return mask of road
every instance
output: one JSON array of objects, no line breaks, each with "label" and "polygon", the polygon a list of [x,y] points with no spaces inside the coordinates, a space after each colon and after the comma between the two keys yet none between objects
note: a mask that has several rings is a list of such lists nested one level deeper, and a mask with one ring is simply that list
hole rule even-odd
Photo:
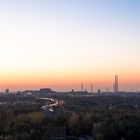
[{"label": "road", "polygon": [[50,98],[43,97],[45,98],[38,98],[41,100],[51,101],[51,103],[49,104],[47,104],[41,107],[41,108],[46,110],[47,109],[49,108],[50,111],[54,111],[53,108],[54,107],[59,106],[64,104],[65,102],[62,100]]}]

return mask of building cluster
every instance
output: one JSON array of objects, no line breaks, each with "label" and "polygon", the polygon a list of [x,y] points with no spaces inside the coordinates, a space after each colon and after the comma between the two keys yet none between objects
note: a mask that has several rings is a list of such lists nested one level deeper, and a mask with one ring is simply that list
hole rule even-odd
[{"label": "building cluster", "polygon": [[17,93],[19,94],[23,94],[28,95],[26,94],[31,95],[38,95],[43,96],[48,95],[56,92],[54,91],[50,88],[42,88],[39,90],[27,90],[20,92]]},{"label": "building cluster", "polygon": [[[119,91],[119,86],[118,75],[115,75],[115,79],[113,85],[113,93],[118,93]],[[84,85],[82,82],[81,87],[81,91],[78,91],[78,93],[87,93],[87,91],[88,90],[84,89]],[[89,93],[93,93],[93,84],[91,84],[90,87],[90,89],[88,93],[91,92]],[[106,88],[106,92],[109,93],[110,92],[109,88]],[[100,88],[99,90],[98,88],[97,93],[102,93]],[[72,91],[73,92],[74,92],[73,88]],[[76,92],[77,94],[77,91]]]}]

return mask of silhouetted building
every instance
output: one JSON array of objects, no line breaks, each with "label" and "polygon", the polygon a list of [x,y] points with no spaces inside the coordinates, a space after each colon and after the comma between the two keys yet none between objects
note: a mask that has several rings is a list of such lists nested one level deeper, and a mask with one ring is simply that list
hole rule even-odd
[{"label": "silhouetted building", "polygon": [[9,93],[10,92],[8,88],[7,90],[6,88],[5,93]]},{"label": "silhouetted building", "polygon": [[98,89],[98,93],[101,93],[101,91],[102,90]]},{"label": "silhouetted building", "polygon": [[71,92],[74,93],[74,89],[72,89]]},{"label": "silhouetted building", "polygon": [[40,94],[44,94],[55,93],[49,88],[44,88],[40,89]]}]

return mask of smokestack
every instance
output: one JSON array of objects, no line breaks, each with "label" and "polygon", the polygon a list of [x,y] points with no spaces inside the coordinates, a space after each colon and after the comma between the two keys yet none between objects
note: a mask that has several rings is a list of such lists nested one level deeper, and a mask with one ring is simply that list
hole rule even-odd
[{"label": "smokestack", "polygon": [[93,84],[91,84],[91,94],[93,91]]},{"label": "smokestack", "polygon": [[83,93],[83,88],[84,88],[83,84],[81,84],[81,90]]}]

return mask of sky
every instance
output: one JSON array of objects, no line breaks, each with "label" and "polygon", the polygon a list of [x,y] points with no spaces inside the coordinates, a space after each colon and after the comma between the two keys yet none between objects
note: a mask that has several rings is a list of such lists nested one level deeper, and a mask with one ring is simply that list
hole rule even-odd
[{"label": "sky", "polygon": [[80,88],[80,84],[83,83],[88,90],[91,83],[93,82],[94,90],[100,89],[105,90],[107,86],[111,91],[114,80],[114,75],[119,75],[119,82],[120,90],[140,90],[140,12],[140,0],[1,0],[0,3],[0,90],[7,88],[14,90],[31,89],[36,89],[42,87],[51,87],[56,90],[63,91],[72,89],[79,90]]}]

